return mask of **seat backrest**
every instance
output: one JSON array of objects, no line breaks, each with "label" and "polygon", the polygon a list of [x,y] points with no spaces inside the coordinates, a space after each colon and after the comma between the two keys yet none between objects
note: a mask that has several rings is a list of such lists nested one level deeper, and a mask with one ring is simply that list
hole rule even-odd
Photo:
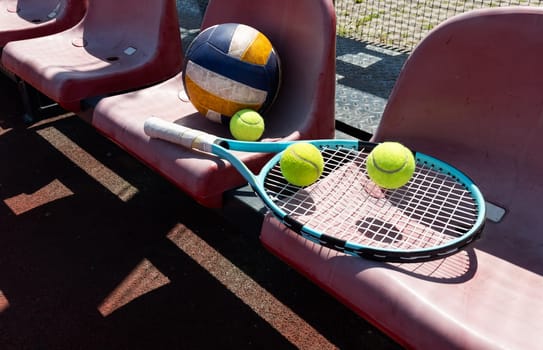
[{"label": "seat backrest", "polygon": [[492,200],[503,203],[511,202],[510,193],[518,189],[520,179],[539,182],[543,173],[543,157],[538,156],[543,143],[543,8],[507,7],[474,11],[454,17],[437,27],[415,48],[406,62],[395,85],[374,138],[378,140],[392,139],[401,140],[418,150],[454,162],[463,168],[482,185]]},{"label": "seat backrest", "polygon": [[0,2],[0,8],[2,11],[6,11],[25,20],[36,24],[51,21],[56,17],[57,17],[62,10],[69,6],[72,1],[67,0],[63,1],[53,0],[5,0]]},{"label": "seat backrest", "polygon": [[0,0],[0,21],[0,47],[4,47],[7,42],[15,40],[20,40],[47,35],[62,31],[75,25],[81,20],[84,15],[88,5],[88,0]]},{"label": "seat backrest", "polygon": [[335,32],[336,19],[332,0],[210,0],[202,24],[202,29],[216,24],[232,22],[246,24],[259,30],[270,39],[280,58],[282,70],[282,81],[278,97],[268,113],[266,124],[268,133],[284,137],[320,138],[334,136],[335,86]]},{"label": "seat backrest", "polygon": [[[145,51],[149,55],[167,52],[175,53],[171,60],[179,60],[181,52],[179,25],[175,0],[155,0],[151,1],[145,0],[90,0],[88,9],[86,14],[76,30],[82,31],[82,36],[88,44],[87,50],[91,51],[95,48],[114,46],[124,47],[136,46],[136,49]],[[162,56],[161,59],[166,66],[169,57]]]},{"label": "seat backrest", "polygon": [[478,248],[536,273],[543,274],[543,235],[539,234],[543,226],[543,216],[540,212],[543,174],[543,76],[543,8],[508,7],[473,11],[453,18],[436,27],[414,50],[406,62],[395,85],[373,140],[398,140],[419,151],[435,156],[451,163],[466,172],[480,187],[486,200],[499,207],[488,206],[489,213],[498,214],[498,222],[488,221]]}]

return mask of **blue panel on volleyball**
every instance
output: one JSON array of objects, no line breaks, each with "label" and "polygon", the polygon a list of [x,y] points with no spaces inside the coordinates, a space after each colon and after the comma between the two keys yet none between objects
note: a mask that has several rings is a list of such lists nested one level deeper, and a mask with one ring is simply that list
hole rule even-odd
[{"label": "blue panel on volleyball", "polygon": [[215,47],[224,53],[229,52],[230,44],[233,36],[238,25],[234,23],[226,23],[219,26],[215,26],[210,28],[210,39],[203,38],[208,41],[207,43]]}]

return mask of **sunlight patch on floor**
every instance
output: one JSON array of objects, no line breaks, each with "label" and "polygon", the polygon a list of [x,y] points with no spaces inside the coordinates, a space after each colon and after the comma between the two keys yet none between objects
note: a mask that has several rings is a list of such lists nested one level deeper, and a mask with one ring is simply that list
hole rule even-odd
[{"label": "sunlight patch on floor", "polygon": [[98,307],[98,311],[105,317],[139,297],[170,283],[170,280],[157,269],[151,262],[144,258],[129,274],[104,300]]},{"label": "sunlight patch on floor", "polygon": [[11,128],[5,128],[7,129],[2,128],[1,123],[2,125],[2,120],[0,120],[0,136],[9,132],[13,129]]},{"label": "sunlight patch on floor", "polygon": [[29,194],[23,193],[4,200],[5,203],[15,215],[19,215],[51,202],[73,195],[73,192],[64,185],[57,179],[52,181],[52,182],[33,193]]},{"label": "sunlight patch on floor", "polygon": [[54,127],[46,127],[46,128],[35,131],[54,147],[69,159],[113,194],[126,203],[137,194],[139,190],[127,181],[105,166],[62,133]]},{"label": "sunlight patch on floor", "polygon": [[10,305],[8,300],[4,294],[2,290],[0,290],[0,313],[4,312],[5,310],[9,308]]},{"label": "sunlight patch on floor", "polygon": [[279,332],[289,341],[298,348],[305,348],[309,342],[317,349],[332,349],[337,348],[304,320],[242,271],[226,258],[182,224],[177,224],[166,236],[170,240],[228,289],[240,299],[264,320]]}]

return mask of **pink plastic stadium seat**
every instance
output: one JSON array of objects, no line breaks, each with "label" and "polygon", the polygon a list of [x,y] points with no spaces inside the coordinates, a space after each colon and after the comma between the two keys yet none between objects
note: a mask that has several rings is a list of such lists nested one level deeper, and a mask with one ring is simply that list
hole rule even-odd
[{"label": "pink plastic stadium seat", "polygon": [[76,112],[80,110],[81,101],[86,98],[114,93],[149,85],[169,78],[179,71],[182,60],[180,53],[181,44],[175,0],[91,0],[83,20],[75,26],[62,32],[48,36],[7,43],[3,50],[2,61],[5,68],[68,110]]},{"label": "pink plastic stadium seat", "polygon": [[86,10],[87,1],[83,0],[0,0],[0,48],[4,47],[9,41],[19,40],[48,35],[62,31],[71,27],[81,20]]},{"label": "pink plastic stadium seat", "polygon": [[[305,138],[328,138],[334,136],[335,54],[335,15],[332,0],[211,0],[203,20],[202,28],[222,23],[243,23],[259,30],[270,39],[281,59],[283,79],[277,99],[265,115],[266,127],[264,138],[300,139]],[[210,155],[187,150],[160,140],[151,140],[144,134],[143,123],[151,115],[226,137],[231,137],[227,126],[212,122],[200,115],[189,101],[182,97],[183,84],[180,74],[161,84],[134,92],[105,98],[96,105],[91,122],[96,128],[170,180],[200,203],[209,207],[218,207],[222,205],[222,196],[225,191],[242,185],[245,181],[230,164]],[[253,170],[258,170],[270,156],[268,154],[240,154],[243,161]]]},{"label": "pink plastic stadium seat", "polygon": [[374,262],[337,253],[304,240],[268,216],[262,228],[261,241],[272,252],[408,348],[427,349],[540,349],[543,330],[543,216],[540,209],[543,196],[543,116],[543,8],[516,7],[473,11],[453,18],[434,29],[414,50],[408,59],[395,85],[374,140],[398,140],[415,149],[445,160],[462,169],[479,184],[488,202],[489,217],[482,238],[466,250],[442,260],[416,264],[391,264]]}]

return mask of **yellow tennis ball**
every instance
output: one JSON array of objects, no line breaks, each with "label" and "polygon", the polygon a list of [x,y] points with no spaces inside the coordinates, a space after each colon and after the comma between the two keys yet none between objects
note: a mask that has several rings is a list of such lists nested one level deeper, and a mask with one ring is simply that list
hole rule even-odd
[{"label": "yellow tennis ball", "polygon": [[280,168],[283,175],[288,182],[294,185],[302,187],[310,185],[317,181],[323,171],[324,165],[324,161],[320,150],[315,146],[309,143],[302,142],[293,144],[286,148],[281,157],[280,162]]},{"label": "yellow tennis ball", "polygon": [[397,142],[383,142],[374,148],[367,157],[366,164],[367,173],[372,181],[381,187],[388,189],[395,189],[404,186],[411,178],[414,172],[416,165],[413,154],[408,148]]},{"label": "yellow tennis ball", "polygon": [[265,129],[264,120],[261,115],[257,112],[253,110],[249,109],[242,109],[233,115],[229,123],[230,131],[234,138],[238,140],[245,141],[255,141],[259,139],[262,135]]}]

